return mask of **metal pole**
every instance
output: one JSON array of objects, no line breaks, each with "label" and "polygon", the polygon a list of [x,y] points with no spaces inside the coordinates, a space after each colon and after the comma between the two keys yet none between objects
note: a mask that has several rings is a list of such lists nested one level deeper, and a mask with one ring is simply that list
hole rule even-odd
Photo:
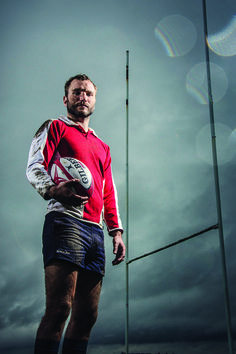
[{"label": "metal pole", "polygon": [[233,348],[232,331],[230,310],[229,297],[227,275],[226,262],[224,241],[223,228],[222,216],[221,203],[220,191],[219,178],[218,166],[216,144],[216,137],[214,119],[214,114],[212,94],[211,79],[210,65],[209,54],[209,49],[207,43],[208,30],[207,27],[207,22],[206,1],[202,0],[204,25],[205,44],[206,64],[207,75],[208,85],[209,109],[212,141],[212,149],[213,163],[215,184],[216,200],[217,211],[219,226],[219,237],[221,258],[223,278],[224,286],[225,304],[227,327],[228,338],[229,346],[229,350],[230,354],[234,354]]},{"label": "metal pole", "polygon": [[129,262],[128,264],[129,256],[129,112],[128,108],[129,100],[129,51],[126,51],[126,269],[126,313],[125,336],[125,340],[126,354],[130,353],[129,352]]},{"label": "metal pole", "polygon": [[217,224],[205,229],[200,231],[187,237],[186,237],[174,242],[162,247],[155,250],[151,252],[147,253],[135,258],[129,260],[127,263],[130,264],[138,260],[142,259],[146,257],[162,251],[179,244],[187,241],[198,236],[208,232],[215,229],[219,228],[219,224]]}]

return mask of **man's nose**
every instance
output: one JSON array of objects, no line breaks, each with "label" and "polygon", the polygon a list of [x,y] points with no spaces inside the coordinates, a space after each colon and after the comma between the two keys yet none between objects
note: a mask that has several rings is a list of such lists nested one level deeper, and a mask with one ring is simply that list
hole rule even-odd
[{"label": "man's nose", "polygon": [[87,100],[87,97],[86,92],[81,92],[80,95],[80,100],[82,101]]}]

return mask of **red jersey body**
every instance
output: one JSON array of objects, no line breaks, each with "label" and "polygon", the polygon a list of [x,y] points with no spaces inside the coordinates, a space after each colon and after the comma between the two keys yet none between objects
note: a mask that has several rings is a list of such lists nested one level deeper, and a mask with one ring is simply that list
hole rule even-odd
[{"label": "red jersey body", "polygon": [[119,214],[116,188],[113,179],[111,165],[111,159],[109,146],[99,139],[93,130],[85,132],[83,128],[66,117],[61,116],[57,119],[48,121],[43,124],[34,137],[30,149],[27,170],[27,178],[34,187],[43,197],[50,186],[55,185],[47,172],[50,165],[57,159],[61,157],[72,157],[81,161],[88,167],[93,177],[94,183],[94,191],[92,195],[84,206],[75,207],[64,205],[53,199],[49,201],[48,208],[48,212],[53,211],[60,211],[71,215],[84,221],[97,224],[102,227],[104,219],[109,232],[115,230],[122,230],[122,226]]}]

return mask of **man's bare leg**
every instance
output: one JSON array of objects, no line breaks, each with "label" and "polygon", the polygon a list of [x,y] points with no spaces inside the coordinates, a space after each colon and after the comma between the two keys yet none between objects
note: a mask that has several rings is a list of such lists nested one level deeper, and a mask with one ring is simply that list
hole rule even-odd
[{"label": "man's bare leg", "polygon": [[91,271],[81,270],[77,279],[77,283],[76,290],[72,307],[71,317],[66,330],[65,337],[69,339],[83,340],[85,341],[89,339],[92,328],[96,321],[98,313],[98,307],[102,284],[102,279],[103,277],[99,274]]},{"label": "man's bare leg", "polygon": [[87,351],[87,346],[88,342],[91,332],[92,328],[96,321],[98,312],[98,306],[101,289],[102,281],[102,276],[96,273],[89,271],[80,271],[77,281],[76,293],[75,294],[70,321],[69,321],[65,335],[62,352],[64,354],[74,354],[76,353],[81,354],[85,354]]},{"label": "man's bare leg", "polygon": [[78,271],[78,267],[68,262],[60,260],[52,260],[49,265],[45,269],[45,277],[46,299],[46,310],[38,329],[35,342],[34,353],[39,354],[58,353],[59,346],[63,330],[71,309],[75,293]]}]

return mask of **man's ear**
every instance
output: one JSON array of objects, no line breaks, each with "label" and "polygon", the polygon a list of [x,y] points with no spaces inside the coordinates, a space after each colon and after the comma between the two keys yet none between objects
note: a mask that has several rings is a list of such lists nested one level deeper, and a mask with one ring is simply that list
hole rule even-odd
[{"label": "man's ear", "polygon": [[67,96],[63,96],[63,102],[65,107],[67,107],[67,100],[68,102]]}]

